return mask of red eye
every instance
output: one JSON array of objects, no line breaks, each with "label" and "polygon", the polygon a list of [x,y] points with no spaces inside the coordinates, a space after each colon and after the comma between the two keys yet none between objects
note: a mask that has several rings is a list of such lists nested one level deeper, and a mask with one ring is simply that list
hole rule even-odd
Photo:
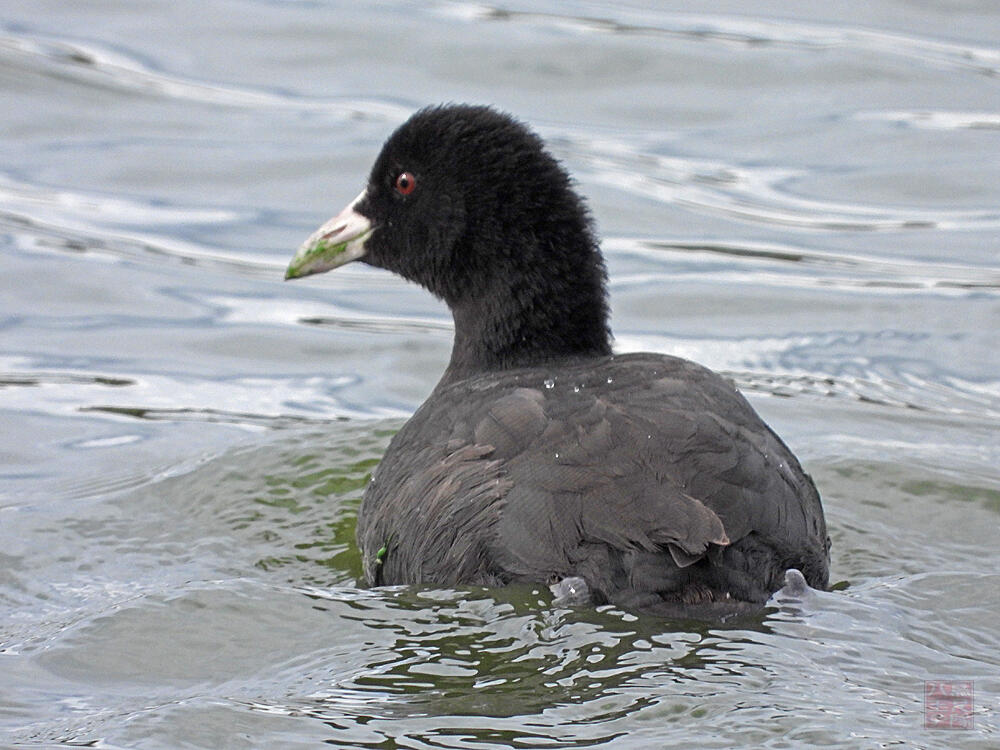
[{"label": "red eye", "polygon": [[412,193],[416,186],[416,180],[413,174],[408,172],[403,172],[396,178],[395,189],[402,195],[408,195]]}]

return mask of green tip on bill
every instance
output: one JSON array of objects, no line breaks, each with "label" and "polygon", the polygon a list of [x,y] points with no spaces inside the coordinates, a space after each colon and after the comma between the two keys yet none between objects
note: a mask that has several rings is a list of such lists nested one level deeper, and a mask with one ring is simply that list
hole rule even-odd
[{"label": "green tip on bill", "polygon": [[370,234],[370,230],[360,235],[339,243],[330,243],[321,238],[311,244],[307,243],[297,252],[287,267],[284,278],[290,280],[333,269],[359,257],[359,253],[355,251],[349,253],[350,245],[359,248]]},{"label": "green tip on bill", "polygon": [[294,256],[285,273],[285,279],[287,280],[309,275],[310,270],[321,263],[328,266],[332,266],[337,258],[345,252],[348,242],[343,242],[332,245],[322,240],[320,240],[313,245],[302,249]]}]

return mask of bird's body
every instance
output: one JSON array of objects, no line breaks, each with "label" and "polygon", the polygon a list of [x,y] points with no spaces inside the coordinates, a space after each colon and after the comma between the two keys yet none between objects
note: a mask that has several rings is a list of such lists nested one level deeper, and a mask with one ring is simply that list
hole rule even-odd
[{"label": "bird's body", "polygon": [[356,258],[394,271],[425,286],[450,305],[457,332],[449,366],[434,392],[392,440],[359,510],[358,537],[368,583],[499,584],[584,579],[590,600],[675,615],[723,613],[762,603],[783,584],[785,570],[797,567],[813,587],[827,587],[829,545],[819,494],[793,455],[728,380],[695,363],[658,353],[611,355],[602,260],[585,210],[564,172],[531,132],[506,116],[482,107],[445,107],[419,111],[390,138],[375,165],[366,191],[344,212],[311,237],[288,269],[291,277],[322,271]]},{"label": "bird's body", "polygon": [[818,495],[791,452],[761,420],[729,381],[689,361],[658,354],[634,354],[553,363],[546,369],[522,368],[460,380],[437,389],[396,436],[365,496],[357,529],[368,579],[372,582],[499,585],[527,581],[554,582],[570,576],[584,577],[596,601],[646,609],[664,602],[698,604],[729,596],[739,601],[762,602],[781,585],[785,569],[799,567],[814,584],[826,585],[825,528]]}]

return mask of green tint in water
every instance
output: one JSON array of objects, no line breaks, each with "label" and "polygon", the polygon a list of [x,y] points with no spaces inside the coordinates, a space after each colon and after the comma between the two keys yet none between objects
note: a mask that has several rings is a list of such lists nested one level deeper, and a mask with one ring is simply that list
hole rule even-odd
[{"label": "green tint in water", "polygon": [[[283,553],[265,556],[257,562],[257,566],[268,571],[285,570],[297,565],[306,576],[303,582],[321,585],[331,582],[341,583],[359,579],[363,576],[360,554],[355,542],[356,515],[361,496],[379,459],[370,457],[337,465],[338,452],[342,458],[358,452],[343,446],[339,451],[328,454],[309,453],[291,458],[282,469],[262,477],[268,488],[268,495],[255,497],[254,502],[269,509],[266,513],[257,513],[254,520],[295,531],[299,541],[291,540]],[[319,565],[327,572],[310,574],[300,568]],[[331,460],[336,465],[318,468]],[[303,519],[301,526],[295,522],[296,516]]]},{"label": "green tint in water", "polygon": [[[199,466],[196,471],[164,480],[148,493],[150,506],[168,508],[177,515],[176,529],[194,524],[199,538],[219,540],[255,568],[280,575],[285,582],[322,587],[352,585],[363,575],[355,538],[356,516],[361,497],[388,442],[385,435],[375,434],[372,423],[337,422],[324,431],[288,429],[276,432],[269,440],[223,454]],[[214,562],[202,552],[200,560],[204,566]],[[134,513],[142,503],[131,502]],[[232,563],[219,562],[228,570]]]}]

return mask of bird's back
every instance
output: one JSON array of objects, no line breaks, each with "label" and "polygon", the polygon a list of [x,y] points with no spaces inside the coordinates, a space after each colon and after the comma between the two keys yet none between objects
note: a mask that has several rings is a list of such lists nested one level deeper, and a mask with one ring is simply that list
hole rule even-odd
[{"label": "bird's back", "polygon": [[627,607],[656,609],[676,604],[684,611],[724,599],[760,603],[781,586],[785,569],[799,568],[813,587],[827,586],[829,545],[819,495],[793,455],[727,379],[689,361],[656,353],[554,362],[544,366],[488,373],[439,386],[392,442],[367,491],[359,517],[358,535],[367,577],[372,584],[413,583],[502,585],[514,581],[551,582],[572,576],[584,577],[595,601],[611,601]]}]

